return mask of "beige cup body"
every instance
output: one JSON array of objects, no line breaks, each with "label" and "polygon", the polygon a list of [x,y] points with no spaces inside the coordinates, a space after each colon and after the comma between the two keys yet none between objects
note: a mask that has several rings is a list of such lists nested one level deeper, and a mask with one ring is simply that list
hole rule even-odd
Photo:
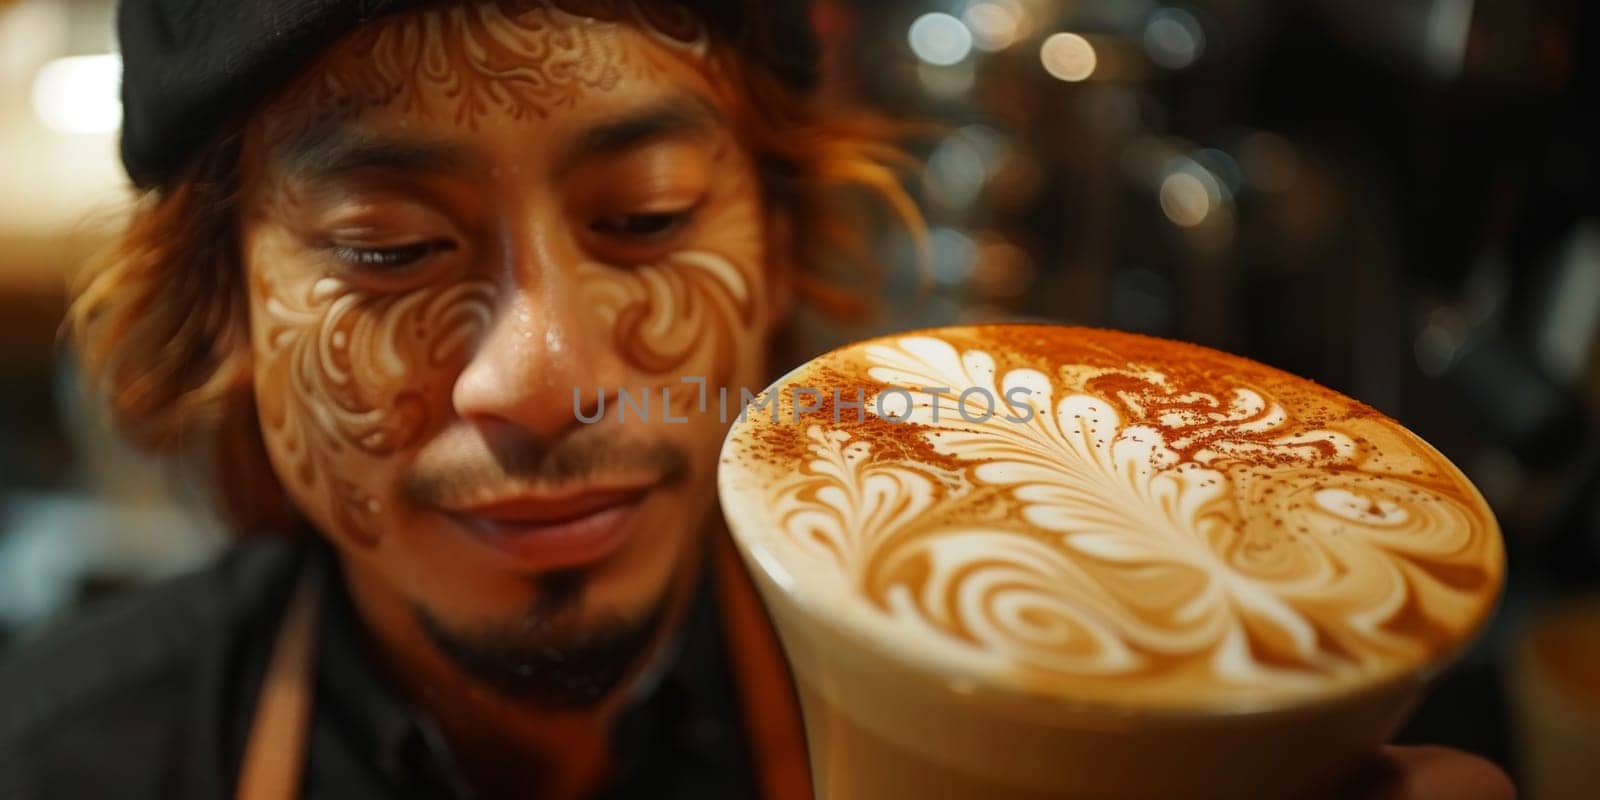
[{"label": "beige cup body", "polygon": [[818,800],[873,800],[902,797],[930,800],[1032,800],[1036,798],[1307,798],[1328,795],[1361,757],[1369,756],[1399,725],[1419,691],[1415,685],[1389,687],[1309,708],[1240,715],[1143,716],[1074,708],[1053,699],[994,694],[912,668],[850,638],[849,634],[799,608],[757,570],[757,580],[776,624],[799,687]]}]

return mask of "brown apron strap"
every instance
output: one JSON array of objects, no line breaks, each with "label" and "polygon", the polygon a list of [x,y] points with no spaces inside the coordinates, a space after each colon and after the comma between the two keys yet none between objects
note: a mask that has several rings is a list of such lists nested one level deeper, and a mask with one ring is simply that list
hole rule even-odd
[{"label": "brown apron strap", "polygon": [[256,709],[243,758],[236,796],[237,800],[291,800],[298,797],[311,719],[314,676],[313,664],[321,584],[317,577],[319,570],[309,568],[304,571],[277,633],[266,674],[257,699]]},{"label": "brown apron strap", "polygon": [[808,759],[798,701],[778,639],[729,535],[721,529],[715,534],[714,561],[728,648],[755,760],[756,772],[764,800],[812,800]]},{"label": "brown apron strap", "polygon": [[[727,632],[735,677],[742,700],[763,797],[767,800],[809,800],[812,795],[800,714],[781,649],[757,595],[726,533],[716,536],[714,563],[722,600],[722,622]],[[257,703],[238,781],[237,800],[289,800],[298,797],[312,713],[315,644],[320,587],[314,570],[307,570],[295,591],[277,635]]]}]

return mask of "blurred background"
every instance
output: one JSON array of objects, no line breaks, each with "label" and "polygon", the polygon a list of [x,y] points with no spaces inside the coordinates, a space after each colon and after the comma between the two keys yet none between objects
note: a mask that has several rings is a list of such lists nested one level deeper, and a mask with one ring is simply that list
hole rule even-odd
[{"label": "blurred background", "polygon": [[[1579,612],[1600,578],[1600,187],[1596,9],[1572,0],[1257,0],[820,0],[812,18],[827,43],[828,93],[942,126],[917,146],[927,168],[910,181],[932,225],[932,292],[915,301],[912,245],[887,229],[876,250],[890,267],[888,314],[856,328],[807,324],[810,349],[883,330],[966,321],[1025,319],[1096,325],[1191,340],[1253,357],[1344,391],[1402,420],[1461,466],[1496,507],[1510,549],[1511,579],[1496,623],[1421,706],[1401,739],[1449,744],[1483,754],[1524,777],[1576,730],[1600,731],[1600,611]],[[0,0],[0,632],[1,648],[91,598],[199,564],[226,542],[186,473],[141,458],[116,441],[91,398],[84,397],[56,333],[76,266],[113,231],[130,197],[115,155],[118,68],[110,0]],[[1600,754],[1585,767],[1600,780]]]}]

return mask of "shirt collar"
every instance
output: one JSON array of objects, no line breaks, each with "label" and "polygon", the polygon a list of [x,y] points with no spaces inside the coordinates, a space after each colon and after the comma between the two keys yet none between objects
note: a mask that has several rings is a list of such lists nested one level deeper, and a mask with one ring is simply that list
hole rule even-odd
[{"label": "shirt collar", "polygon": [[420,782],[446,797],[469,798],[473,795],[455,767],[443,739],[434,724],[397,694],[369,651],[361,625],[329,548],[319,543],[311,567],[322,569],[325,583],[323,616],[317,657],[319,707],[339,729],[360,758],[366,759],[385,779],[398,786],[411,786]]},{"label": "shirt collar", "polygon": [[[613,737],[614,769],[606,797],[658,796],[665,784],[696,788],[690,796],[748,796],[754,789],[753,772],[717,609],[716,586],[707,563],[658,681],[621,715]],[[364,634],[329,548],[319,543],[311,567],[322,569],[326,587],[318,656],[319,704],[364,759],[396,786],[431,785],[437,794],[464,799],[473,796],[435,723],[397,694],[365,645]]]}]

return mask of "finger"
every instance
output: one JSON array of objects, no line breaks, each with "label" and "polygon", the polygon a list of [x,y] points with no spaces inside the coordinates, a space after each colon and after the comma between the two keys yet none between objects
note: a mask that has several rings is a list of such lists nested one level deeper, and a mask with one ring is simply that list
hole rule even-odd
[{"label": "finger", "polygon": [[1389,746],[1384,748],[1359,781],[1360,789],[1352,796],[1367,800],[1514,800],[1517,792],[1505,772],[1486,759],[1448,748],[1428,746],[1414,747]]}]

